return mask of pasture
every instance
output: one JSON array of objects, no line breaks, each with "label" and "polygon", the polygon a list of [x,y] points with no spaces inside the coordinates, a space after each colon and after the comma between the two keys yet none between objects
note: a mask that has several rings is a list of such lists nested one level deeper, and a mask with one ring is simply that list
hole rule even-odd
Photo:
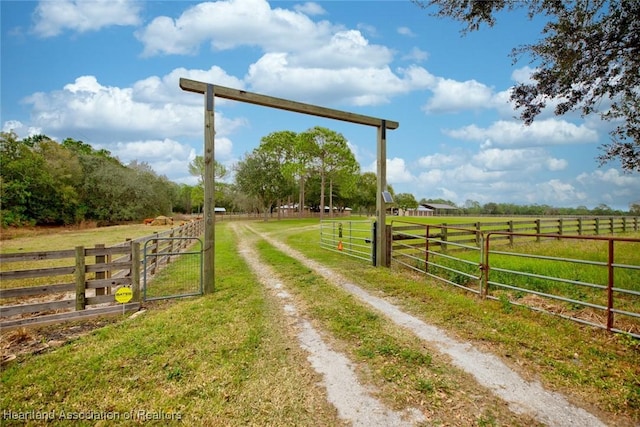
[{"label": "pasture", "polygon": [[[183,423],[238,425],[336,425],[341,422],[317,385],[318,378],[309,369],[305,354],[292,340],[285,320],[237,254],[235,238],[226,223],[219,223],[216,232],[216,293],[207,296],[147,304],[147,313],[130,320],[125,318],[43,354],[24,355],[3,367],[0,408],[15,411],[108,411],[124,414],[136,410],[168,414],[181,413]],[[496,301],[484,300],[403,268],[374,268],[365,262],[319,248],[318,223],[317,219],[253,222],[251,226],[288,244],[306,256],[340,272],[362,288],[391,299],[404,310],[506,360],[527,378],[540,380],[545,386],[568,394],[572,400],[594,408],[601,417],[618,425],[633,425],[640,417],[640,348],[639,341]],[[392,406],[417,405],[434,412],[437,421],[445,422],[461,416],[459,425],[514,425],[507,408],[490,403],[478,413],[460,415],[460,409],[447,403],[455,398],[468,411],[475,399],[488,399],[465,393],[471,380],[404,331],[391,328],[387,320],[345,296],[266,243],[259,243],[260,256],[280,272],[324,332],[357,361],[364,380],[381,388]],[[68,234],[41,239],[58,248],[75,246]],[[47,332],[21,330],[22,338],[2,332],[2,344]],[[36,244],[14,240],[10,242],[26,249]],[[180,276],[169,276],[171,282],[181,281]],[[44,251],[45,242],[37,242],[39,248]]]}]

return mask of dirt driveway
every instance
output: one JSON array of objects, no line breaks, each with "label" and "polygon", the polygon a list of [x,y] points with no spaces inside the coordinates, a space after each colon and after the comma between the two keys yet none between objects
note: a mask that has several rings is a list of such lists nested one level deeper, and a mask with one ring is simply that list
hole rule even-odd
[{"label": "dirt driveway", "polygon": [[[450,363],[472,375],[479,384],[507,403],[512,412],[529,416],[542,424],[554,426],[579,427],[594,427],[607,425],[594,415],[572,404],[561,394],[547,390],[538,383],[525,380],[493,354],[481,351],[470,344],[453,339],[443,330],[406,313],[388,301],[373,295],[348,281],[338,273],[319,264],[281,242],[257,231],[246,224],[233,224],[234,232],[245,235],[241,240],[240,253],[269,290],[281,300],[283,310],[297,321],[299,326],[298,339],[300,346],[308,352],[308,358],[314,369],[324,377],[324,382],[330,402],[334,404],[342,418],[356,425],[378,426],[422,424],[425,419],[417,409],[409,408],[401,412],[392,410],[374,398],[366,386],[360,384],[353,372],[352,363],[347,357],[331,349],[307,320],[304,313],[295,304],[285,286],[279,282],[276,272],[268,265],[261,262],[253,248],[256,237],[264,239],[271,245],[298,261],[334,285],[343,289],[381,313],[396,324],[410,331],[425,342],[428,346],[449,357]],[[254,238],[246,238],[252,234]]]}]

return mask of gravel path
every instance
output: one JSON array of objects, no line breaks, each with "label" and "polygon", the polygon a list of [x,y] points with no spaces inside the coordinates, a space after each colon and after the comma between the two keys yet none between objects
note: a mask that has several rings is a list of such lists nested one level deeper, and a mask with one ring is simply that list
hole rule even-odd
[{"label": "gravel path", "polygon": [[[571,404],[563,395],[545,389],[537,382],[528,382],[505,364],[495,355],[478,350],[470,344],[452,339],[442,330],[404,312],[396,306],[383,299],[372,295],[356,285],[351,284],[341,275],[319,264],[281,242],[244,225],[253,233],[264,239],[279,250],[302,263],[332,283],[344,289],[362,301],[370,305],[399,325],[410,330],[416,335],[450,357],[453,364],[474,376],[479,383],[507,402],[513,412],[531,415],[541,422],[552,426],[565,427],[597,427],[606,425],[596,417],[583,409]],[[335,405],[338,401],[345,402],[344,383],[335,386],[334,382],[345,380],[350,384],[357,382],[348,361],[342,356],[330,351],[316,333],[307,330],[308,322],[302,321],[302,331],[299,337],[302,346],[310,352],[309,358],[315,368],[324,375],[330,401]],[[354,425],[401,425],[392,419],[385,420],[385,416],[400,417],[380,408],[380,417],[362,410],[370,407],[365,393],[353,402],[349,401],[350,408],[338,408],[339,413],[354,421]],[[245,258],[251,258],[250,264],[256,262],[257,257],[253,253],[250,257],[246,243],[242,249]],[[333,370],[339,365],[351,372],[351,376],[344,373],[338,373]],[[374,417],[361,424],[359,419],[366,414]],[[265,274],[263,269],[257,277],[274,277],[272,272]],[[352,386],[357,388],[347,393],[359,393],[357,384]],[[288,309],[298,315],[294,307]],[[256,268],[264,268],[269,267],[263,265]]]},{"label": "gravel path", "polygon": [[[268,265],[261,262],[253,247],[255,239],[247,238],[245,234],[239,241],[239,252],[255,274],[267,289],[280,299],[282,307],[286,315],[294,319],[298,330],[297,336],[300,346],[308,352],[308,359],[313,367],[323,378],[323,384],[327,392],[328,399],[338,411],[339,417],[355,426],[367,427],[410,426],[424,421],[424,416],[419,410],[415,409],[403,412],[394,411],[372,396],[368,391],[358,380],[351,362],[344,354],[332,350],[310,323],[298,310],[283,284],[278,281],[276,272]],[[236,234],[240,233],[238,224],[231,224]]]}]

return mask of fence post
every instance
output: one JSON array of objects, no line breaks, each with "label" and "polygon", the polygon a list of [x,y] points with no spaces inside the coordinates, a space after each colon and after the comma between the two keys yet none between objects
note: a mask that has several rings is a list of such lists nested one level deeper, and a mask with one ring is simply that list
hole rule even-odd
[{"label": "fence post", "polygon": [[385,267],[390,267],[391,265],[391,250],[393,242],[392,241],[392,229],[389,225],[389,227],[386,227],[385,231],[386,237],[385,235],[386,243],[387,241],[385,252],[386,250],[386,258]]},{"label": "fence post", "polygon": [[483,299],[487,297],[488,293],[489,279],[489,260],[490,238],[490,233],[483,237],[484,252],[481,252],[482,261],[481,262],[481,284],[480,282],[481,290],[481,295]]},{"label": "fence post", "polygon": [[76,304],[75,308],[77,312],[85,309],[86,302],[85,293],[85,279],[86,275],[85,270],[85,255],[83,246],[77,246],[75,249],[75,273],[76,295]]},{"label": "fence post", "polygon": [[535,221],[536,229],[536,235],[537,233],[536,240],[538,242],[540,242],[541,238],[540,239],[541,229],[541,221],[540,219],[536,219]]},{"label": "fence post", "polygon": [[130,272],[131,276],[131,281],[133,296],[133,301],[141,302],[140,295],[140,243],[138,242],[132,241],[130,246],[131,254],[131,268]]},{"label": "fence post", "polygon": [[[171,263],[173,254],[176,252],[175,245],[175,238],[174,240],[175,234],[175,230],[173,227],[170,234],[169,235],[170,240],[170,244],[168,249],[167,264]],[[180,251],[180,246],[178,242],[178,251]]]},{"label": "fence post", "polygon": [[[513,220],[509,220],[508,223],[509,233],[514,233],[514,227]],[[513,247],[514,242],[514,238],[513,234],[510,234],[509,237],[509,242]]]},{"label": "fence post", "polygon": [[610,223],[610,234],[614,234],[615,230],[614,225],[614,217],[610,217],[609,219]]},{"label": "fence post", "polygon": [[583,233],[583,226],[582,219],[581,217],[577,219],[578,223],[578,235],[582,235]]},{"label": "fence post", "polygon": [[158,235],[157,231],[154,238],[153,239],[155,243],[152,246],[151,252],[152,256],[151,266],[150,273],[152,275],[154,275],[158,266],[158,256],[156,256],[159,246]]},{"label": "fence post", "polygon": [[373,221],[372,226],[372,257],[373,267],[377,266],[377,239],[374,237],[377,236],[377,221]]},{"label": "fence post", "polygon": [[623,217],[622,218],[622,231],[624,234],[627,230],[627,217],[625,216]]},{"label": "fence post", "polygon": [[[563,233],[563,224],[564,226],[563,218],[559,218],[558,221],[558,235],[560,235],[560,237]],[[557,240],[561,240],[559,236],[557,239]]]},{"label": "fence post", "polygon": [[480,236],[481,228],[481,224],[480,222],[476,222],[475,224],[476,234],[476,246],[481,247],[482,243]]},{"label": "fence post", "polygon": [[601,218],[597,217],[595,219],[595,234],[598,235],[600,234],[600,219]]},{"label": "fence post", "polygon": [[613,289],[614,283],[614,240],[609,238],[608,245],[608,261],[607,265],[608,271],[607,298],[607,323],[606,327],[609,332],[613,328],[614,320],[614,311],[613,313],[614,301]]},{"label": "fence post", "polygon": [[[111,256],[99,255],[95,255],[95,263],[98,264],[111,263]],[[111,272],[100,271],[95,273],[95,279],[103,279],[111,277]],[[103,287],[101,288],[96,288],[96,296],[101,295],[110,295],[110,288]],[[105,244],[96,244],[94,249],[100,249],[105,250]]]},{"label": "fence post", "polygon": [[427,273],[428,275],[429,265],[429,251],[430,231],[430,227],[427,223],[425,233],[425,273]]},{"label": "fence post", "polygon": [[447,224],[442,222],[441,227],[441,250],[443,253],[446,252],[447,248],[447,244],[446,244],[448,237],[448,229],[446,228]]}]

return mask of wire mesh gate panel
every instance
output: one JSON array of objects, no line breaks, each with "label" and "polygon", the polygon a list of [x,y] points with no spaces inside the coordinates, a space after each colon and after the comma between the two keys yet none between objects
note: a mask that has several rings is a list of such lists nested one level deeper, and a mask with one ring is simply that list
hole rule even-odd
[{"label": "wire mesh gate panel", "polygon": [[367,261],[373,261],[375,236],[373,230],[373,223],[368,220],[357,221],[343,220],[322,220],[320,226],[320,245],[322,248],[338,252]]},{"label": "wire mesh gate panel", "polygon": [[146,241],[144,246],[143,267],[143,297],[145,301],[203,295],[203,244],[200,239],[192,237],[170,237],[168,238],[153,238]]}]

